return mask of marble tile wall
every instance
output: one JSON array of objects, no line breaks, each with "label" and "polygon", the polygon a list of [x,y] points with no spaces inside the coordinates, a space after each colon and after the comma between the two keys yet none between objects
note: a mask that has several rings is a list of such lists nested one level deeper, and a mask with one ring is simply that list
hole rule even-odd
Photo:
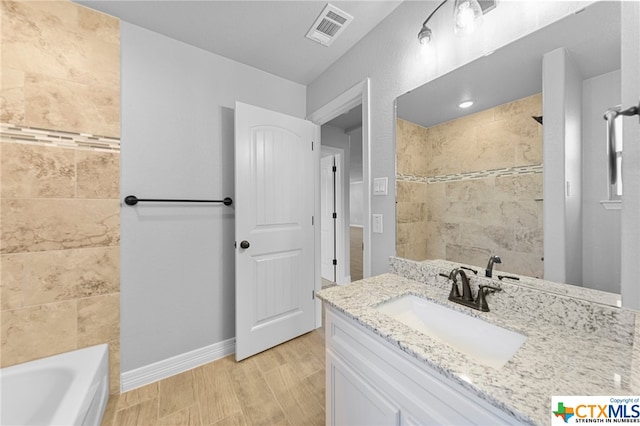
[{"label": "marble tile wall", "polygon": [[0,366],[7,366],[100,343],[108,343],[110,347],[111,393],[119,392],[120,281],[119,239],[119,102],[120,83],[119,20],[67,1],[2,1],[1,7],[0,152]]},{"label": "marble tile wall", "polygon": [[1,36],[2,78],[0,122],[45,129],[65,130],[107,136],[119,137],[120,74],[119,59],[120,53],[118,20],[65,0],[41,1],[14,1],[2,0]]},{"label": "marble tile wall", "polygon": [[415,260],[442,259],[483,266],[491,254],[498,254],[504,259],[500,270],[539,278],[543,274],[542,159],[542,127],[530,117],[541,115],[542,95],[538,94],[429,128],[425,128],[401,119],[397,119],[397,233],[396,250],[397,256]]}]

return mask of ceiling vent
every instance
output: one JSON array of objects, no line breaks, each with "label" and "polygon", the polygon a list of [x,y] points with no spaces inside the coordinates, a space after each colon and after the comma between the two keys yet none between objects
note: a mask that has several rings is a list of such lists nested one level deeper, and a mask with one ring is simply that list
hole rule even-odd
[{"label": "ceiling vent", "polygon": [[480,6],[483,13],[484,14],[485,14],[494,9],[495,9],[496,5],[496,0],[478,0],[478,2]]},{"label": "ceiling vent", "polygon": [[353,17],[345,12],[330,4],[327,4],[306,35],[306,37],[325,46],[330,46],[340,33],[350,24],[353,19]]}]

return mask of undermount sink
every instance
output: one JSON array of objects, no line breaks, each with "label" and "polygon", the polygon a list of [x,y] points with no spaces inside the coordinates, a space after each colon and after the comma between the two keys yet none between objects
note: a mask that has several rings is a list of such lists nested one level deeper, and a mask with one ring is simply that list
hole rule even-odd
[{"label": "undermount sink", "polygon": [[473,317],[414,295],[406,295],[384,303],[375,308],[380,312],[410,327],[450,346],[484,365],[499,368],[509,361],[525,341],[526,336],[489,323],[481,319]]}]

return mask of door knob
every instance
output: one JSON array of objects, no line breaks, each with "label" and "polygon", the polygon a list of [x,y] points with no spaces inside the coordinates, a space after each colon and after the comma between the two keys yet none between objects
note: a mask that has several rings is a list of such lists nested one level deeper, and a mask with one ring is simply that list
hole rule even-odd
[{"label": "door knob", "polygon": [[244,240],[240,243],[240,247],[243,249],[246,249],[250,247],[250,243],[248,241]]}]

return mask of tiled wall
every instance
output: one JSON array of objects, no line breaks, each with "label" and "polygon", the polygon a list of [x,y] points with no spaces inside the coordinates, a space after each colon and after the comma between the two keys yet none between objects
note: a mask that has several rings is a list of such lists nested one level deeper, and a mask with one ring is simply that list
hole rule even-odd
[{"label": "tiled wall", "polygon": [[119,291],[119,162],[120,56],[118,20],[67,1],[3,1],[2,6],[1,52],[2,58],[0,97],[1,104],[0,181],[1,340],[0,365],[7,366],[100,343],[108,343],[110,347],[111,393],[119,392]]},{"label": "tiled wall", "polygon": [[542,163],[542,126],[530,117],[542,115],[542,95],[538,94],[428,128],[401,119],[397,119],[397,237],[396,246],[397,256],[415,260],[443,259],[484,266],[491,253],[500,255],[503,261],[500,270],[541,278],[543,272]]}]

